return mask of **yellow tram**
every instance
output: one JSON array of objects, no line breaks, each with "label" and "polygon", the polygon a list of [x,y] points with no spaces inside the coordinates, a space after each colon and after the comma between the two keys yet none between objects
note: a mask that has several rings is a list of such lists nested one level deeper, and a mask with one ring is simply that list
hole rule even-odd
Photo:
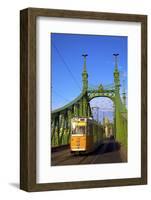
[{"label": "yellow tram", "polygon": [[94,119],[85,117],[75,117],[71,119],[71,135],[70,148],[71,152],[91,152],[93,151],[99,146],[103,139],[103,129],[102,125],[99,125]]}]

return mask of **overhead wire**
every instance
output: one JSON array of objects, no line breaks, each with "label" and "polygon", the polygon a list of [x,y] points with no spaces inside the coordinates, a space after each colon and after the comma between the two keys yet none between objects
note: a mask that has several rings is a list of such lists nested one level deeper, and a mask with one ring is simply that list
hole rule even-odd
[{"label": "overhead wire", "polygon": [[81,90],[81,89],[78,83],[71,70],[70,69],[69,65],[67,64],[65,60],[61,54],[59,50],[53,41],[52,44],[54,47],[59,56],[67,70],[71,76],[75,83],[77,87]]},{"label": "overhead wire", "polygon": [[53,89],[53,86],[52,88],[54,93],[62,99],[68,102],[70,101],[64,97],[64,96],[57,92],[55,92],[57,91]]}]

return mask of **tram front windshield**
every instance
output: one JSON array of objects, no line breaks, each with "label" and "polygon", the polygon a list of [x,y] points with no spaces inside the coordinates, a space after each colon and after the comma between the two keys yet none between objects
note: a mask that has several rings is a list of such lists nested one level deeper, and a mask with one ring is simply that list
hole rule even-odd
[{"label": "tram front windshield", "polygon": [[86,127],[84,126],[76,126],[74,129],[73,127],[72,134],[85,134],[86,132]]}]

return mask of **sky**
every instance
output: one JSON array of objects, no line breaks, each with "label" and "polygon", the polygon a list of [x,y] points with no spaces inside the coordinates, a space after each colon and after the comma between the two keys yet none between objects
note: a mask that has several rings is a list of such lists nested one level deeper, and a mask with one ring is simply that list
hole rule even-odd
[{"label": "sky", "polygon": [[[118,62],[118,67],[120,72],[121,82],[121,93],[124,84],[127,92],[127,44],[128,41],[126,36],[106,36],[74,34],[51,33],[50,37],[51,59],[51,75],[52,79],[50,84],[52,89],[51,95],[52,101],[52,110],[64,106],[75,98],[81,93],[82,85],[82,81],[83,59],[82,54],[88,54],[87,61],[88,82],[90,87],[96,86],[100,84],[106,85],[113,84],[114,76],[113,78],[114,66],[114,58],[113,53],[119,53]],[[111,110],[113,106],[112,101],[107,98],[100,97],[102,98],[96,98],[90,102],[92,106],[99,105],[100,109],[103,105],[103,108]]]}]

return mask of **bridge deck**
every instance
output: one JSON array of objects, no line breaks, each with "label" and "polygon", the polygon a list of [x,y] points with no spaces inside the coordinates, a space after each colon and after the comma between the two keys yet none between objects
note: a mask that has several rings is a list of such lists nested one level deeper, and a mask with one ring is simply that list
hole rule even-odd
[{"label": "bridge deck", "polygon": [[113,140],[111,142],[111,140],[103,143],[96,151],[86,155],[72,155],[70,152],[70,151],[69,147],[53,152],[52,151],[51,161],[51,165],[54,166],[69,165],[90,164],[109,163],[116,163],[127,162],[127,158],[126,153],[124,149],[119,147],[118,143]]}]

